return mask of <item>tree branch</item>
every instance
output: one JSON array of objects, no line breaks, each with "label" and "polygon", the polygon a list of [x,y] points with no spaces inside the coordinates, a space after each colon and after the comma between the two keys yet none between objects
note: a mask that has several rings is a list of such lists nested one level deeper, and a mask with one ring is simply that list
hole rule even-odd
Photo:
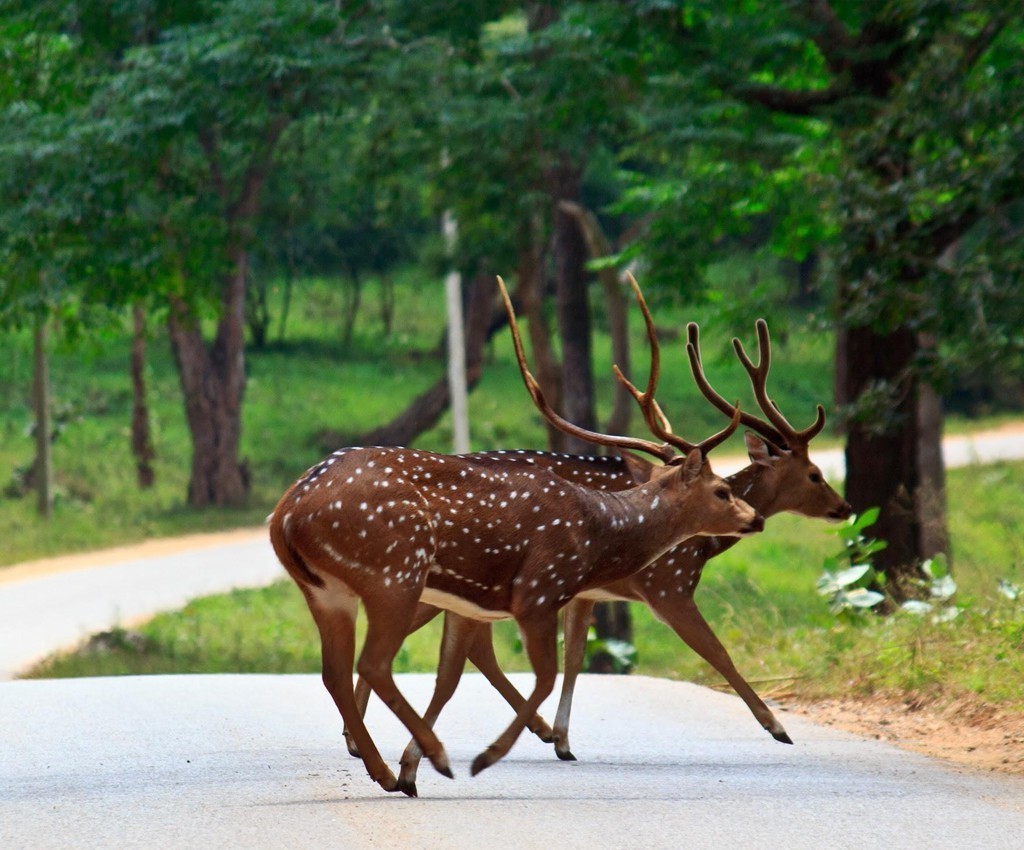
[{"label": "tree branch", "polygon": [[993,17],[979,32],[975,37],[966,43],[960,65],[962,73],[969,71],[987,50],[1002,31],[1008,23],[1008,17],[1005,13]]},{"label": "tree branch", "polygon": [[763,106],[771,110],[797,116],[810,116],[816,114],[821,108],[833,105],[843,99],[847,93],[846,86],[835,86],[819,90],[795,90],[779,88],[774,86],[739,86],[732,92],[744,102]]},{"label": "tree branch", "polygon": [[228,193],[220,161],[218,144],[215,129],[204,127],[198,131],[198,138],[206,156],[210,171],[211,178],[215,191],[222,202],[226,204],[228,199]]},{"label": "tree branch", "polygon": [[254,155],[244,175],[241,188],[236,199],[227,210],[229,220],[248,217],[255,213],[259,192],[266,179],[276,143],[291,119],[286,114],[279,114],[271,120],[259,149]]},{"label": "tree branch", "polygon": [[811,38],[825,59],[832,73],[840,73],[848,67],[850,60],[850,52],[855,40],[847,27],[835,12],[828,0],[803,0],[798,5],[804,19],[813,26]]}]

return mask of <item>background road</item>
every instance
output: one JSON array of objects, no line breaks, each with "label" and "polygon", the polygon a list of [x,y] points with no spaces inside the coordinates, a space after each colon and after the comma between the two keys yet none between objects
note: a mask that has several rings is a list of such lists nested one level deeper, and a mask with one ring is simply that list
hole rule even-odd
[{"label": "background road", "polygon": [[[423,764],[418,779],[420,799],[384,794],[342,748],[340,719],[317,676],[199,676],[7,682],[0,686],[0,846],[7,848],[337,847],[342,848],[730,848],[981,848],[1007,850],[1024,846],[1024,779],[974,774],[782,714],[795,746],[779,745],[758,727],[738,698],[683,683],[640,677],[581,677],[573,719],[573,749],[581,761],[564,763],[532,736],[522,738],[507,758],[473,779],[467,765],[509,720],[509,710],[478,675],[468,676],[438,726],[457,777],[448,781]],[[372,701],[367,723],[386,758],[395,762],[408,737],[378,701]],[[432,676],[402,675],[398,684],[417,706],[426,705]],[[531,676],[514,676],[521,690],[529,685]]]}]

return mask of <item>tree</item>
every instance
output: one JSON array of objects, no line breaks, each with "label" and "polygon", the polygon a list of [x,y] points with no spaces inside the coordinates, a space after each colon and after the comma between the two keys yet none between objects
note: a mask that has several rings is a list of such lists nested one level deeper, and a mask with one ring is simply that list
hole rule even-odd
[{"label": "tree", "polygon": [[[165,28],[144,43],[128,49],[90,105],[92,139],[134,177],[127,209],[117,210],[121,219],[135,220],[158,235],[150,280],[159,282],[156,298],[165,304],[169,333],[179,373],[193,448],[188,501],[194,506],[242,504],[248,489],[248,472],[238,455],[246,378],[244,316],[252,245],[265,190],[282,137],[295,120],[342,105],[350,107],[365,84],[373,50],[382,43],[363,5],[293,0],[275,3],[226,2],[202,8],[198,19]],[[204,317],[213,319],[215,330],[209,341],[203,331]],[[139,276],[127,282],[128,290],[141,284]]]},{"label": "tree", "polygon": [[[1019,72],[1024,54],[1020,16],[1001,3],[831,3],[820,0],[770,8],[739,2],[647,7],[643,20],[657,26],[659,54],[680,65],[666,90],[694,96],[662,115],[676,118],[674,138],[686,141],[680,185],[662,192],[665,182],[646,181],[637,196],[655,202],[656,216],[637,250],[654,257],[679,240],[678,228],[733,233],[767,210],[775,213],[776,243],[798,252],[817,242],[828,245],[836,278],[834,309],[838,330],[837,384],[847,426],[847,497],[858,511],[876,504],[883,509],[872,533],[889,544],[878,560],[897,597],[908,590],[903,578],[916,575],[925,547],[924,525],[935,496],[923,490],[922,458],[938,451],[921,451],[922,383],[942,378],[946,356],[972,338],[971,348],[1019,352],[1019,339],[1004,322],[1020,319],[1017,307],[997,316],[995,309],[1019,283],[1019,270],[998,245],[999,221],[1022,190],[1020,140],[1024,127]],[[953,243],[972,235],[972,255],[953,268],[938,261]],[[988,276],[986,287],[973,286],[982,267]],[[783,198],[798,215],[778,214]],[[810,218],[817,215],[817,225],[791,227]],[[940,430],[932,427],[927,439],[937,441]]]}]

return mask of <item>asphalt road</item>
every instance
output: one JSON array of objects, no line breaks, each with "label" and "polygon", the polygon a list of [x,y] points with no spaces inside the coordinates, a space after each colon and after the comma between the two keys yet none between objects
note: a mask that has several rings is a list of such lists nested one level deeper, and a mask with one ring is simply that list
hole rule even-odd
[{"label": "asphalt road", "polygon": [[[506,759],[472,779],[468,762],[503,728],[510,712],[479,675],[470,675],[437,725],[457,775],[449,781],[424,764],[419,775],[420,799],[384,794],[342,748],[340,719],[316,676],[200,676],[6,682],[0,685],[0,848],[263,848],[300,847],[379,848],[787,848],[1021,848],[1024,844],[1024,779],[967,773],[929,759],[783,715],[796,745],[778,744],[760,729],[737,698],[683,683],[640,677],[581,677],[573,721],[573,741],[578,763],[559,762],[548,747],[531,737],[522,739]],[[405,732],[375,700],[367,718],[383,754],[395,760],[406,742]],[[421,708],[426,703],[432,676],[404,675],[399,685]]]}]

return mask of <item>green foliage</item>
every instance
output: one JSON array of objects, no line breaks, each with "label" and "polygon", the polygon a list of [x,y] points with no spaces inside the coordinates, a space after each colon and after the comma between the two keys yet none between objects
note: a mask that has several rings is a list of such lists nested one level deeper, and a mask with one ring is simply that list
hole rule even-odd
[{"label": "green foliage", "polygon": [[817,581],[818,594],[828,597],[830,611],[834,614],[849,612],[862,612],[878,605],[886,599],[885,595],[870,588],[879,584],[879,575],[872,566],[872,555],[884,549],[887,543],[866,537],[864,531],[876,522],[880,512],[878,508],[871,508],[858,515],[854,515],[833,530],[842,543],[840,552],[825,559],[823,575]]}]

